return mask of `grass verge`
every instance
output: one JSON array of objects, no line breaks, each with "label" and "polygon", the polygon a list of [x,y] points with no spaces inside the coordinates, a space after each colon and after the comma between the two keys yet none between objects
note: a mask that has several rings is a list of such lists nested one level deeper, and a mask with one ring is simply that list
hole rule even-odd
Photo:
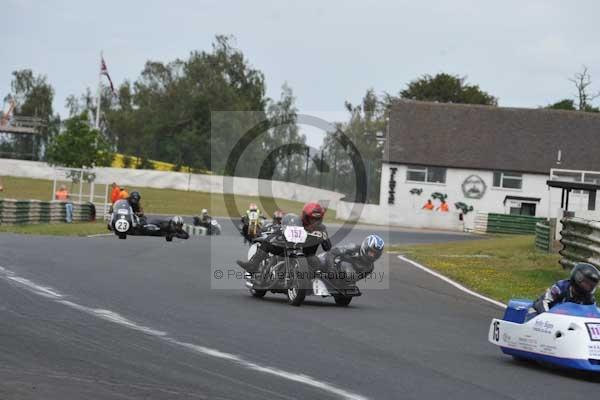
[{"label": "grass verge", "polygon": [[[263,203],[260,198],[254,196],[226,195],[215,193],[161,189],[142,187],[127,187],[129,192],[136,190],[142,194],[142,203],[146,213],[174,215],[198,215],[201,209],[207,208],[212,215],[219,216],[230,215],[225,204],[233,200],[238,213],[242,214],[250,203],[255,203],[270,216],[278,208],[290,212],[300,213],[303,205],[301,202],[285,199],[268,199]],[[3,177],[4,192],[0,192],[0,198],[33,199],[48,201],[52,198],[52,181],[46,180],[10,177]],[[331,209],[326,216],[326,222],[331,222],[335,220],[335,212]],[[73,193],[78,193],[79,187],[75,185],[68,189]]]},{"label": "grass verge", "polygon": [[103,233],[108,233],[106,223],[98,222],[77,222],[69,224],[65,223],[45,224],[17,225],[0,225],[0,233],[11,233],[22,234],[41,235],[64,236],[85,236]]},{"label": "grass verge", "polygon": [[[262,203],[260,198],[252,196],[226,195],[215,193],[136,187],[127,187],[130,193],[136,190],[141,193],[144,210],[148,214],[183,215],[198,215],[203,208],[207,208],[213,216],[225,216],[230,214],[226,206],[227,203],[235,205],[234,213],[243,214],[250,203],[256,203],[267,217],[271,216],[274,211],[279,208],[285,211],[300,214],[303,203],[285,199],[266,199]],[[5,232],[27,234],[81,236],[107,232],[104,223],[76,223],[74,224],[46,224],[24,225],[0,225],[0,233]],[[0,198],[33,199],[47,201],[52,199],[53,182],[48,180],[10,177],[2,177],[4,191],[0,193]],[[335,219],[335,211],[331,210],[326,215],[325,222],[344,222]],[[79,185],[73,185],[68,188],[73,193],[78,193]]]},{"label": "grass verge", "polygon": [[543,253],[535,249],[533,236],[503,236],[488,239],[445,243],[404,246],[393,246],[391,250],[399,251],[411,259],[437,271],[454,280],[480,293],[505,303],[511,298],[534,298],[538,296],[555,281],[566,278],[568,274],[558,263],[560,255]]}]

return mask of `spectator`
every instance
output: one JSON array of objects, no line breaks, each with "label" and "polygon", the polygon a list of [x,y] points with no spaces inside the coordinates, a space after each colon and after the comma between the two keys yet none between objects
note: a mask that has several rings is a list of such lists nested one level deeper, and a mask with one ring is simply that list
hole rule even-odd
[{"label": "spectator", "polygon": [[427,210],[433,211],[434,210],[434,206],[431,200],[432,199],[428,199],[426,204],[422,207],[422,209]]},{"label": "spectator", "polygon": [[120,198],[120,194],[121,188],[115,183],[117,182],[113,182],[111,186],[112,186],[111,197],[111,203],[114,204]]},{"label": "spectator", "polygon": [[126,188],[121,186],[119,194],[119,199],[127,199],[129,198],[129,194]]},{"label": "spectator", "polygon": [[442,200],[440,205],[437,209],[438,211],[443,212],[447,212],[449,211],[449,207],[445,200]]},{"label": "spectator", "polygon": [[0,192],[2,192],[4,190],[1,176],[0,178]]},{"label": "spectator", "polygon": [[59,201],[65,202],[66,220],[67,223],[71,223],[73,218],[73,204],[69,200],[70,196],[65,184],[64,184],[59,187],[59,190],[55,194],[55,199]]}]

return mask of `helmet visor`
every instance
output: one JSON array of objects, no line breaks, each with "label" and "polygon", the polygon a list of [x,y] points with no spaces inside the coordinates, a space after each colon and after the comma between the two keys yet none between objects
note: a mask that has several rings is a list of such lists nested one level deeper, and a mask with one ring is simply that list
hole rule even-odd
[{"label": "helmet visor", "polygon": [[317,224],[315,223],[319,223],[322,221],[322,217],[321,214],[317,213],[315,213],[313,214],[308,216],[308,220],[310,225]]},{"label": "helmet visor", "polygon": [[587,277],[583,277],[583,278],[578,284],[579,286],[584,292],[589,293],[593,293],[596,289],[598,282],[595,281]]}]

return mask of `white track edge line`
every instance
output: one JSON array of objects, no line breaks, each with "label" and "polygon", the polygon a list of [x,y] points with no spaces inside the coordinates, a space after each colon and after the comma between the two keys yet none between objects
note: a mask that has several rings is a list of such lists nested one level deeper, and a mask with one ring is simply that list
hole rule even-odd
[{"label": "white track edge line", "polygon": [[507,308],[506,304],[503,303],[485,296],[478,293],[441,274],[426,267],[402,255],[396,256],[401,260],[406,262],[423,271],[431,275],[436,277],[445,282],[466,293],[479,299],[495,305],[502,308]]},{"label": "white track edge line", "polygon": [[194,352],[200,354],[223,360],[227,360],[247,369],[282,378],[321,390],[345,399],[356,400],[369,400],[365,396],[351,392],[324,381],[320,381],[308,375],[286,371],[278,368],[260,364],[247,360],[240,356],[215,349],[190,343],[180,341],[168,335],[168,333],[138,324],[117,313],[104,309],[95,309],[66,300],[66,296],[50,287],[40,285],[28,279],[17,276],[11,271],[0,266],[0,278],[16,283],[33,293],[100,319],[111,322],[130,329],[138,331]]}]

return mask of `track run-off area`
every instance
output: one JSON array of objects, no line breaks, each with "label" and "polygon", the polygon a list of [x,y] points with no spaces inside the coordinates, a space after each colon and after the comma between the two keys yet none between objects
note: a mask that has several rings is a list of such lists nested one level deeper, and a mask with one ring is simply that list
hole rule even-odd
[{"label": "track run-off area", "polygon": [[[392,254],[384,255],[389,289],[367,289],[346,308],[337,307],[331,298],[308,297],[302,307],[289,307],[284,296],[269,294],[262,300],[251,297],[240,280],[238,289],[211,289],[211,264],[237,269],[234,262],[248,252],[232,225],[223,220],[224,235],[166,242],[162,238],[132,237],[122,241],[113,236],[89,238],[0,235],[0,399],[328,399],[540,399],[584,398],[593,394],[599,381],[587,375],[570,373],[511,360],[486,341],[490,319],[501,316],[504,309],[472,295]],[[420,243],[475,239],[468,235],[355,226],[343,241],[358,241],[371,232],[382,234],[388,243]]]}]

